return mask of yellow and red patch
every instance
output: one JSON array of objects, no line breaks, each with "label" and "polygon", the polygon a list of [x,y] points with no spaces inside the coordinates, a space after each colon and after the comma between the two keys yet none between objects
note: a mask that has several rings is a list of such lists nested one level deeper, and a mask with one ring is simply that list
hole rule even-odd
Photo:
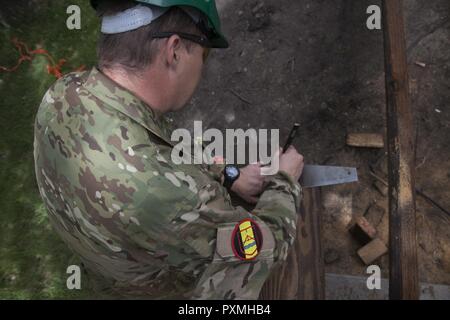
[{"label": "yellow and red patch", "polygon": [[262,233],[260,227],[251,219],[244,219],[236,225],[232,234],[231,241],[233,252],[236,257],[242,260],[252,260],[258,256],[260,252],[262,245],[263,238],[262,237]]}]

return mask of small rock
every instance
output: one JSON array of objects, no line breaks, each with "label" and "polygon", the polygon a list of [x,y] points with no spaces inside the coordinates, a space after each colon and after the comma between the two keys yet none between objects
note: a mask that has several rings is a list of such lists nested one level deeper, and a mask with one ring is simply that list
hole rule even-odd
[{"label": "small rock", "polygon": [[234,121],[235,119],[235,114],[233,113],[229,113],[225,115],[225,119],[227,123],[230,123]]}]

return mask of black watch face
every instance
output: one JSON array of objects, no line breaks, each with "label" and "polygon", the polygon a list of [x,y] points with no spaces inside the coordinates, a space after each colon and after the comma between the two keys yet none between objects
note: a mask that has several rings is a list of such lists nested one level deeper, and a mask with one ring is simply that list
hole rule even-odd
[{"label": "black watch face", "polygon": [[230,179],[234,179],[239,175],[239,171],[237,167],[233,166],[228,166],[225,168],[225,172],[226,176],[230,178]]}]

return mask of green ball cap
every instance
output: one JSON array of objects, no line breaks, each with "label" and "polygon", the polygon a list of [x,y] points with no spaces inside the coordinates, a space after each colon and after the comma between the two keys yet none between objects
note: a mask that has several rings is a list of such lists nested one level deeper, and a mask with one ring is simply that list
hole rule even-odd
[{"label": "green ball cap", "polygon": [[[183,6],[189,6],[197,9],[206,15],[211,26],[214,31],[214,36],[208,40],[210,40],[213,48],[228,48],[229,44],[225,37],[221,31],[221,24],[220,19],[215,2],[215,0],[134,0],[137,2],[154,5],[162,7]],[[96,8],[98,0],[91,0],[91,3],[94,8]]]}]

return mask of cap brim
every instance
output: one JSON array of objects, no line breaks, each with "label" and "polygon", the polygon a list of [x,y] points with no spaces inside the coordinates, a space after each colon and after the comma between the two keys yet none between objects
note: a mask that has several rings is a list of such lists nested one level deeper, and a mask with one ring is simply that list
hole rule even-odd
[{"label": "cap brim", "polygon": [[212,45],[212,48],[219,48],[223,49],[225,48],[229,48],[229,43],[225,37],[223,35],[219,34],[216,37],[210,40]]}]

